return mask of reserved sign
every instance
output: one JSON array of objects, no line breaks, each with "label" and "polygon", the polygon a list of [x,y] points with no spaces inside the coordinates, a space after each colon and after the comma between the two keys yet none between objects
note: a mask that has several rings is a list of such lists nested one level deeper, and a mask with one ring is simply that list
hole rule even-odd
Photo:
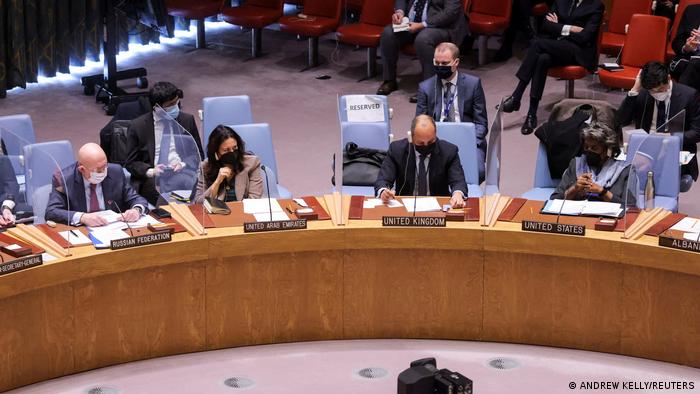
[{"label": "reserved sign", "polygon": [[660,236],[659,239],[659,246],[661,246],[673,248],[698,253],[700,252],[700,242],[682,239],[674,238],[670,237]]},{"label": "reserved sign", "polygon": [[585,226],[581,225],[542,222],[536,221],[522,221],[522,230],[524,231],[539,232],[561,234],[567,235],[584,236],[585,234]]},{"label": "reserved sign", "polygon": [[0,275],[7,274],[13,272],[36,266],[43,265],[43,260],[42,255],[33,255],[5,262],[0,265]]},{"label": "reserved sign", "polygon": [[110,248],[114,250],[154,244],[172,241],[172,233],[168,230],[162,231],[121,239],[110,241]]},{"label": "reserved sign", "polygon": [[273,221],[265,222],[248,222],[244,223],[244,232],[248,233],[274,231],[298,230],[307,228],[307,219],[298,219],[296,220]]},{"label": "reserved sign", "polygon": [[393,216],[382,216],[382,226],[387,227],[446,227],[446,217],[415,217]]}]

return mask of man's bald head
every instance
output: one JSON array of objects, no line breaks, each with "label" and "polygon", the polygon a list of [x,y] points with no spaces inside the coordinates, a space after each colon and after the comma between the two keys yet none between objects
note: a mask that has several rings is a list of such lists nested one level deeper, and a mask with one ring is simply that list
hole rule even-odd
[{"label": "man's bald head", "polygon": [[433,118],[427,115],[418,115],[413,121],[411,127],[413,145],[420,146],[428,145],[436,141],[436,126]]},{"label": "man's bald head", "polygon": [[78,168],[85,179],[90,179],[90,172],[104,172],[108,164],[106,154],[98,144],[92,143],[87,143],[80,148],[78,152]]}]

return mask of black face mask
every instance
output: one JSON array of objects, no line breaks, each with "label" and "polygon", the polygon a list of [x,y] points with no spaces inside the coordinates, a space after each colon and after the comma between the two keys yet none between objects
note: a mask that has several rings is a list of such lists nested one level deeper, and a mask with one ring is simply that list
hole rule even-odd
[{"label": "black face mask", "polygon": [[434,69],[435,73],[438,77],[439,78],[444,79],[448,79],[452,76],[453,72],[452,70],[452,66],[448,65],[434,65]]},{"label": "black face mask", "polygon": [[584,153],[586,160],[587,164],[589,167],[600,168],[602,161],[600,155],[594,152],[590,151],[584,151]]},{"label": "black face mask", "polygon": [[238,161],[238,153],[239,152],[236,151],[232,152],[228,152],[223,155],[219,157],[219,163],[222,165],[228,165],[235,166]]},{"label": "black face mask", "polygon": [[431,144],[419,146],[417,144],[415,147],[416,151],[422,155],[428,155],[432,153],[433,153],[436,144],[437,143],[433,142]]}]

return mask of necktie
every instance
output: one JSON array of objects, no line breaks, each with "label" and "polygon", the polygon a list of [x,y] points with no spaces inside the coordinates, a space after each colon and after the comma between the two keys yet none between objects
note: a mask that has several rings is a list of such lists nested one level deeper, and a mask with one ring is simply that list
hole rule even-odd
[{"label": "necktie", "polygon": [[420,160],[418,172],[418,191],[417,196],[427,196],[427,179],[425,166],[425,162],[426,156],[424,155],[420,155]]},{"label": "necktie", "polygon": [[99,202],[98,199],[96,191],[96,184],[90,184],[90,197],[89,208],[89,212],[96,212],[100,210]]},{"label": "necktie", "polygon": [[454,122],[453,109],[454,105],[453,101],[454,97],[454,94],[452,90],[452,82],[448,82],[444,85],[443,108],[443,115],[444,121],[449,122]]},{"label": "necktie", "polygon": [[657,132],[662,133],[665,131],[666,127],[666,102],[664,101],[660,101],[662,102],[658,102],[658,112],[656,125],[657,127]]},{"label": "necktie", "polygon": [[424,8],[427,1],[428,0],[416,0],[414,3],[414,11],[415,13],[413,22],[417,23],[422,22]]},{"label": "necktie", "polygon": [[574,10],[577,6],[578,4],[578,0],[572,0],[572,2],[569,11],[568,15],[571,16]]}]

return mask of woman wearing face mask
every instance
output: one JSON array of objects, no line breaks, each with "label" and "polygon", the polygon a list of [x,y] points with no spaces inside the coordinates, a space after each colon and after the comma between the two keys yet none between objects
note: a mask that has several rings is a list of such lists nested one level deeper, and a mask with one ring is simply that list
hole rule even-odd
[{"label": "woman wearing face mask", "polygon": [[245,152],[245,144],[239,135],[231,128],[220,124],[214,129],[210,135],[207,147],[207,158],[202,162],[198,180],[195,198],[195,203],[202,203],[206,197],[214,197],[225,202],[240,201],[246,198],[261,198],[263,194],[263,184],[260,167],[261,165],[258,157]]},{"label": "woman wearing face mask", "polygon": [[557,188],[549,199],[585,200],[624,203],[626,198],[627,205],[633,205],[636,201],[635,182],[627,182],[631,175],[633,181],[637,178],[633,167],[625,162],[613,159],[620,153],[620,142],[617,133],[605,125],[594,123],[582,129],[582,138],[583,154],[572,159]]}]

